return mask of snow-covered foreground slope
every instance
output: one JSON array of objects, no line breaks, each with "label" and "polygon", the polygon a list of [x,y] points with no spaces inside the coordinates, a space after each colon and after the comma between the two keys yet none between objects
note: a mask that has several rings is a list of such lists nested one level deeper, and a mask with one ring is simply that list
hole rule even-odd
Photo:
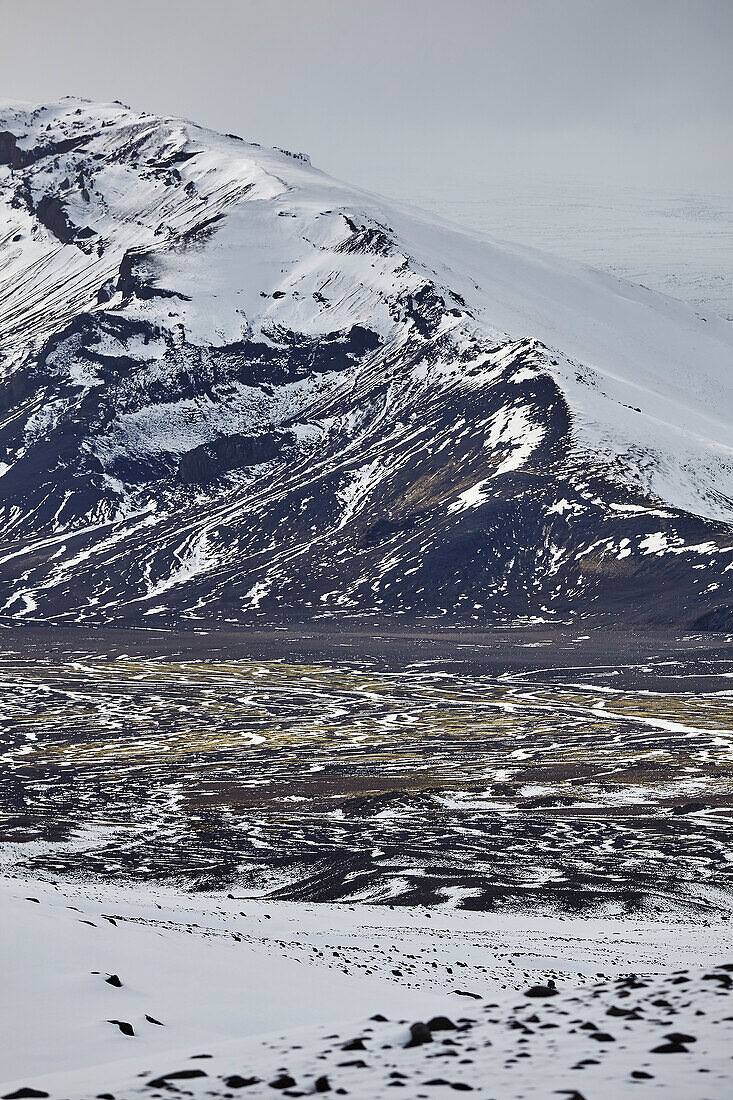
[{"label": "snow-covered foreground slope", "polygon": [[720,627],[730,622],[733,569],[733,332],[724,321],[587,268],[474,234],[330,179],[300,155],[268,150],[173,119],[138,114],[122,106],[66,100],[46,107],[8,106],[0,114],[0,611],[9,616],[99,622],[245,621],[389,611],[476,619],[586,615]]},{"label": "snow-covered foreground slope", "polygon": [[[724,966],[733,949],[730,925],[503,916],[450,911],[271,903],[228,896],[179,895],[169,890],[62,885],[4,878],[0,884],[0,940],[3,950],[3,995],[0,999],[0,1084],[3,1096],[117,1097],[169,1095],[175,1090],[194,1096],[308,1094],[318,1090],[371,1098],[399,1085],[405,1097],[435,1095],[449,1089],[502,1097],[569,1095],[608,1098],[672,1088],[670,1095],[712,1100],[730,1095],[733,970]],[[406,1046],[417,1021],[431,1025],[428,1042]],[[541,996],[526,995],[537,984],[546,988]]]}]

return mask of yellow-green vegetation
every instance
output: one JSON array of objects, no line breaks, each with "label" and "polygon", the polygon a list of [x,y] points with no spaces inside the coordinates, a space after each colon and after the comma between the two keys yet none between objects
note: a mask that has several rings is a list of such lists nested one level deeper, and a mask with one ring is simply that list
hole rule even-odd
[{"label": "yellow-green vegetation", "polygon": [[337,766],[341,778],[330,785],[351,798],[381,789],[420,789],[438,785],[451,791],[485,788],[503,768],[515,785],[540,783],[584,798],[584,788],[598,781],[637,788],[668,782],[671,765],[684,777],[716,770],[718,785],[733,765],[733,711],[726,697],[718,695],[599,691],[594,687],[535,684],[519,680],[423,673],[379,673],[359,668],[271,661],[175,662],[94,659],[55,667],[6,664],[0,672],[16,689],[2,704],[4,728],[17,731],[17,744],[4,757],[18,768],[100,769],[112,776],[133,767],[189,778],[201,787],[211,780],[226,800],[222,776],[235,785],[230,801],[238,801],[241,788],[266,787],[297,778],[314,790],[322,767]]}]

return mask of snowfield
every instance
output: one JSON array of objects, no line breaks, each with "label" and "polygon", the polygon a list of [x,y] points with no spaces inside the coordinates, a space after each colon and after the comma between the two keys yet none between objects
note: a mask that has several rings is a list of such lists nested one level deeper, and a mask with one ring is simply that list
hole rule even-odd
[{"label": "snowfield", "polygon": [[231,1096],[307,1095],[322,1090],[368,1098],[398,1086],[408,1098],[462,1091],[511,1098],[560,1095],[612,1098],[627,1094],[685,1096],[686,1100],[718,1100],[730,1095],[733,968],[725,961],[733,955],[731,924],[479,914],[453,910],[275,903],[228,895],[184,895],[168,889],[45,882],[4,878],[0,885],[0,940],[4,949],[0,1068],[2,1096],[90,1097]]}]

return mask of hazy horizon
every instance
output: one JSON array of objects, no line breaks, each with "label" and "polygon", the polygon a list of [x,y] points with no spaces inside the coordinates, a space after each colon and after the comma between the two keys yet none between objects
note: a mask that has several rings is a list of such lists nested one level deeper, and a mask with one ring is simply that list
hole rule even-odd
[{"label": "hazy horizon", "polygon": [[194,0],[129,0],[123,11],[105,1],[3,0],[2,97],[41,102],[72,95],[105,100],[119,99],[137,109],[184,116],[217,130],[237,132],[248,140],[303,150],[325,171],[374,190],[389,190],[389,179],[400,179],[399,191],[425,189],[426,182],[460,191],[466,179],[500,182],[529,178],[715,191],[729,189],[733,164],[733,131],[730,105],[733,100],[733,5],[724,0],[517,0],[511,5],[495,0],[457,0],[449,6],[433,0],[211,0],[204,9]]}]

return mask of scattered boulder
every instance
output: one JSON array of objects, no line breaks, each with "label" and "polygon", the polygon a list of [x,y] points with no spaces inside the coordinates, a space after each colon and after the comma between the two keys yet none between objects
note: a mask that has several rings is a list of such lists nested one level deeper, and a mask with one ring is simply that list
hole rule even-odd
[{"label": "scattered boulder", "polygon": [[606,1011],[606,1015],[614,1017],[628,1017],[633,1014],[633,1010],[623,1008],[616,1006],[612,1006]]},{"label": "scattered boulder", "polygon": [[433,1041],[430,1030],[427,1024],[421,1021],[418,1021],[410,1025],[410,1038],[405,1045],[406,1048],[416,1047]]},{"label": "scattered boulder", "polygon": [[135,1034],[133,1026],[129,1022],[112,1019],[106,1022],[116,1025],[123,1034],[129,1036],[134,1036]]},{"label": "scattered boulder", "polygon": [[362,1038],[355,1038],[343,1045],[341,1049],[345,1051],[367,1050],[365,1044]]},{"label": "scattered boulder", "polygon": [[286,1074],[282,1074],[268,1084],[270,1088],[281,1090],[290,1088],[296,1084],[296,1082],[293,1078]]},{"label": "scattered boulder", "polygon": [[429,1020],[427,1024],[428,1029],[431,1031],[457,1030],[456,1026],[447,1016],[437,1016]]},{"label": "scattered boulder", "polygon": [[206,1072],[200,1069],[182,1069],[184,1070],[175,1071],[165,1074],[148,1082],[148,1086],[154,1088],[160,1088],[165,1087],[169,1081],[176,1080],[185,1080],[207,1076]]},{"label": "scattered boulder", "polygon": [[651,1053],[662,1053],[666,1054],[677,1053],[688,1053],[688,1048],[682,1043],[678,1041],[669,1041],[651,1049]]},{"label": "scattered boulder", "polygon": [[22,1100],[22,1098],[39,1098],[48,1097],[49,1093],[29,1087],[24,1086],[11,1093],[5,1094],[2,1100]]}]

